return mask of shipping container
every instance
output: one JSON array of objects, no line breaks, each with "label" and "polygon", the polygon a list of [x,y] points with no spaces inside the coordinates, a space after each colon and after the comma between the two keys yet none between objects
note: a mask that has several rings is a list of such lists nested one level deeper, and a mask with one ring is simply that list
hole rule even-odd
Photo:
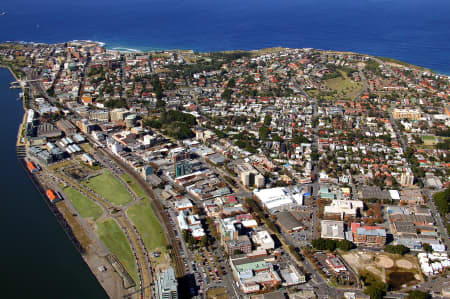
[{"label": "shipping container", "polygon": [[38,169],[33,162],[29,161],[28,163],[27,161],[27,167],[30,172],[34,173],[38,171]]},{"label": "shipping container", "polygon": [[48,189],[46,192],[47,197],[48,197],[51,202],[56,202],[56,201],[60,200],[60,198],[52,189]]}]

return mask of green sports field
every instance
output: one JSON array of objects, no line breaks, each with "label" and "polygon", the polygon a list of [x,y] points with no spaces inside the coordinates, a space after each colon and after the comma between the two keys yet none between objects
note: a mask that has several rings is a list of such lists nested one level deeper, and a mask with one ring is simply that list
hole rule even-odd
[{"label": "green sports field", "polygon": [[139,198],[143,198],[147,196],[146,195],[145,192],[137,182],[131,177],[127,174],[125,173],[121,175],[121,177],[130,187],[136,194]]},{"label": "green sports field", "polygon": [[136,283],[140,282],[138,281],[138,272],[137,267],[133,253],[130,245],[124,233],[118,224],[114,219],[108,218],[104,220],[97,223],[97,233],[100,239],[105,245],[119,260]]},{"label": "green sports field", "polygon": [[103,213],[103,209],[96,203],[91,199],[87,197],[73,188],[71,187],[67,187],[62,190],[67,196],[81,216],[87,218],[91,217],[95,220],[99,218]]},{"label": "green sports field", "polygon": [[128,216],[136,227],[144,242],[147,250],[152,251],[158,250],[164,253],[167,245],[167,241],[163,230],[160,223],[148,201],[144,199],[144,201],[131,207],[127,211]]},{"label": "green sports field", "polygon": [[107,200],[113,204],[121,206],[126,204],[132,201],[132,198],[125,186],[109,171],[105,171],[103,174],[90,178],[86,183],[90,188],[96,192],[101,195]]}]

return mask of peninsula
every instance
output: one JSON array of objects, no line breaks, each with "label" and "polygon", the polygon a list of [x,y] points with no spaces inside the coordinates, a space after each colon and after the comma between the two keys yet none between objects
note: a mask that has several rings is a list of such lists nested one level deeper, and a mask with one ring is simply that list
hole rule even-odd
[{"label": "peninsula", "polygon": [[381,298],[386,295],[397,298],[448,297],[449,249],[450,157],[450,78],[427,69],[391,59],[355,53],[309,49],[272,48],[253,51],[198,53],[186,49],[149,52],[123,52],[106,49],[104,44],[91,41],[73,41],[62,44],[0,43],[0,66],[8,67],[16,79],[10,88],[21,88],[25,114],[16,139],[18,157],[33,182],[110,298]]}]

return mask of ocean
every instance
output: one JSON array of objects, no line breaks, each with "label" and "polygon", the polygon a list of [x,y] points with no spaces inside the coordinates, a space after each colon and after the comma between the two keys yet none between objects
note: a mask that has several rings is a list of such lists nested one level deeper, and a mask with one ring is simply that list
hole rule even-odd
[{"label": "ocean", "polygon": [[395,58],[432,69],[441,73],[450,74],[450,0],[285,0],[214,0],[79,0],[75,1],[45,0],[38,1],[24,0],[3,0],[0,9],[8,13],[0,18],[0,41],[29,41],[54,43],[77,39],[95,40],[105,42],[108,48],[146,50],[169,49],[191,49],[202,52],[240,49],[248,50],[279,46],[297,48],[312,48],[351,51]]}]

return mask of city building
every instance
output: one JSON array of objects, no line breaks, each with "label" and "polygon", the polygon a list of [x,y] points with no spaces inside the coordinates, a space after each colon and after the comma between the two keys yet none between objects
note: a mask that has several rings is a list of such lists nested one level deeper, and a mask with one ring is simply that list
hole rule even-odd
[{"label": "city building", "polygon": [[421,116],[421,112],[419,110],[415,109],[399,109],[397,108],[393,110],[392,115],[394,118],[395,119],[403,119],[416,120],[420,120]]},{"label": "city building", "polygon": [[193,173],[193,171],[192,164],[186,161],[182,161],[174,164],[174,168],[175,176],[176,178]]},{"label": "city building", "polygon": [[299,271],[295,266],[295,265],[291,264],[287,265],[281,269],[280,270],[280,275],[282,279],[282,285],[285,286],[291,286],[304,283],[306,282],[306,278],[304,274]]},{"label": "city building", "polygon": [[178,285],[173,268],[169,268],[169,269],[159,273],[156,281],[156,298],[161,299],[178,299],[178,293],[177,291]]},{"label": "city building", "polygon": [[261,249],[270,250],[275,248],[275,243],[268,231],[264,230],[265,231],[259,231],[255,233],[252,234],[252,241],[257,245],[258,249]]},{"label": "city building", "polygon": [[358,200],[333,200],[330,205],[324,207],[324,217],[334,218],[342,220],[349,218],[356,218],[359,210],[363,208],[363,202]]},{"label": "city building", "polygon": [[252,250],[252,244],[248,236],[244,235],[242,235],[237,237],[237,239],[225,241],[225,249],[228,255],[228,256],[232,256],[237,250],[241,253],[250,253]]},{"label": "city building", "polygon": [[384,228],[373,226],[363,226],[359,223],[351,223],[351,227],[353,238],[353,242],[358,245],[369,246],[383,246],[386,242],[386,231]]},{"label": "city building", "polygon": [[345,238],[344,227],[344,223],[343,221],[323,220],[321,222],[321,238],[328,239],[333,239],[344,240]]},{"label": "city building", "polygon": [[274,288],[278,287],[282,281],[277,272],[273,270],[273,265],[266,261],[267,256],[256,257],[239,257],[230,259],[230,264],[234,278],[237,282],[242,292],[247,294]]},{"label": "city building", "polygon": [[129,113],[128,110],[127,110],[123,108],[117,108],[112,110],[111,110],[110,114],[110,118],[112,122],[123,121],[128,114]]},{"label": "city building", "polygon": [[329,255],[331,256],[327,257],[326,262],[334,272],[338,273],[343,271],[347,271],[347,269],[339,257],[333,255]]}]

